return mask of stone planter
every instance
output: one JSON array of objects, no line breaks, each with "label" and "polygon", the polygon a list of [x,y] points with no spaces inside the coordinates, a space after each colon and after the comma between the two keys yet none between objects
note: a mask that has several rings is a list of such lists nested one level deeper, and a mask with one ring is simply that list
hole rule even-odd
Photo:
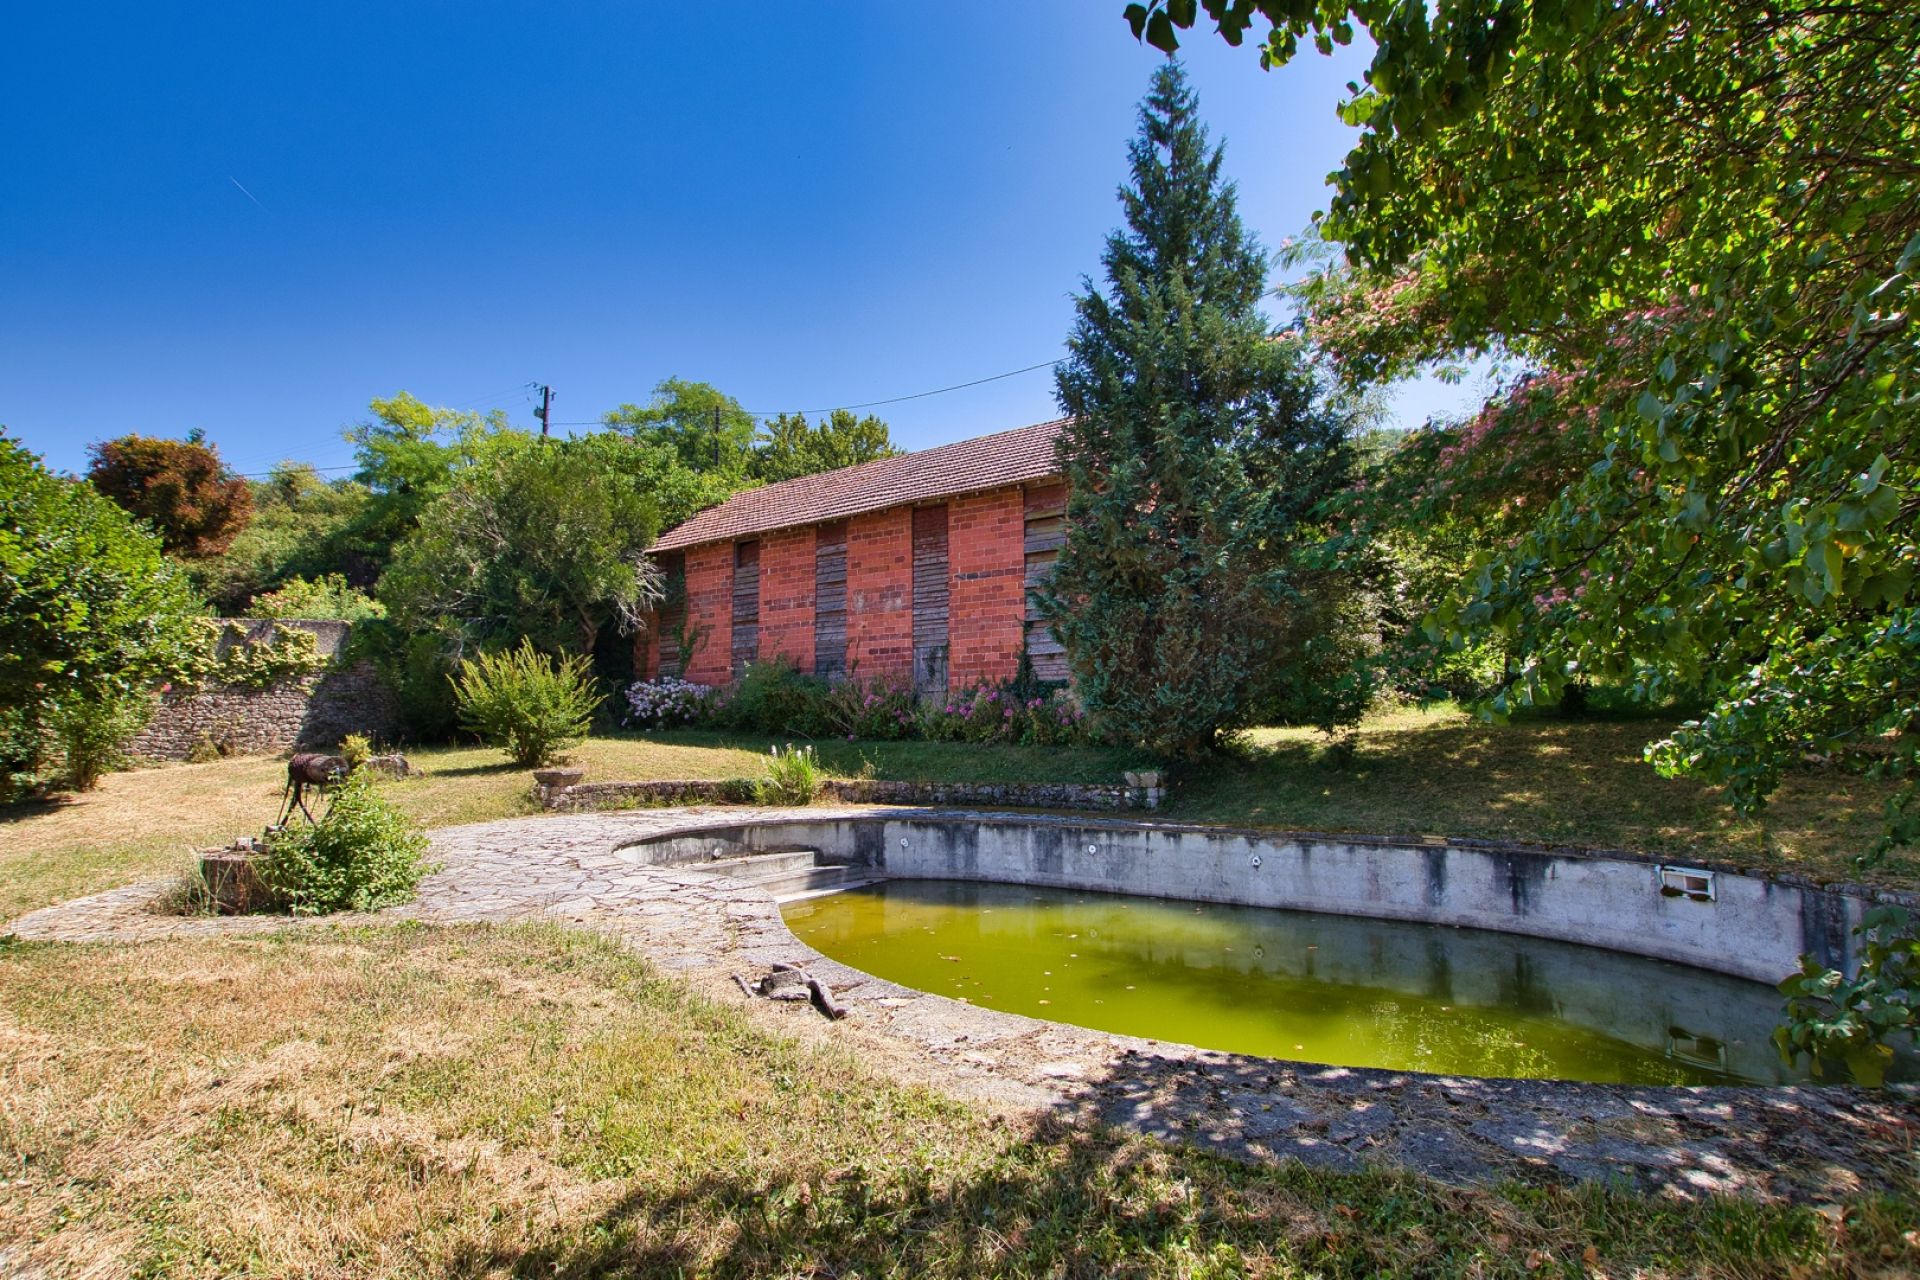
[{"label": "stone planter", "polygon": [[274,908],[276,903],[274,896],[259,875],[256,862],[265,852],[251,847],[229,847],[203,851],[199,858],[199,871],[211,901],[221,915],[245,914]]},{"label": "stone planter", "polygon": [[584,769],[553,767],[534,770],[534,797],[543,808],[550,808],[561,793],[581,782],[585,775]]}]

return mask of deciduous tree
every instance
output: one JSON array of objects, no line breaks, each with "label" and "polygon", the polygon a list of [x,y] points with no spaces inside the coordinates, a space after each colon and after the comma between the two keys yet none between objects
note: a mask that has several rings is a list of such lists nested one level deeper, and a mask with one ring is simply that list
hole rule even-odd
[{"label": "deciduous tree", "polygon": [[710,384],[673,377],[656,384],[651,401],[644,405],[626,403],[603,416],[607,426],[642,442],[662,444],[672,449],[685,467],[692,471],[725,473],[744,479],[752,469],[757,430],[756,420],[735,400]]},{"label": "deciduous tree", "polygon": [[527,638],[549,652],[590,654],[602,626],[632,627],[655,598],[657,573],[642,555],[659,531],[724,495],[723,486],[688,471],[670,449],[605,432],[568,439],[502,435],[456,472],[447,488],[427,506],[378,585],[378,596],[401,626],[449,631],[488,644]]},{"label": "deciduous tree", "polygon": [[780,414],[765,425],[763,441],[756,447],[751,473],[759,480],[774,482],[846,467],[896,454],[886,422],[872,415],[860,417],[845,409],[835,410],[815,425],[802,414]]},{"label": "deciduous tree", "polygon": [[17,442],[0,433],[0,757],[0,795],[35,778],[49,727],[58,727],[70,742],[94,738],[91,726],[128,724],[130,709],[144,705],[152,686],[190,671],[199,651],[198,605],[180,568],[163,554],[161,541],[89,484],[56,476]]},{"label": "deciduous tree", "polygon": [[166,552],[186,557],[203,557],[223,552],[246,525],[252,512],[252,495],[245,480],[229,475],[213,447],[195,439],[182,441],[130,435],[91,445],[89,478],[96,489],[129,512],[147,521],[159,533]]},{"label": "deciduous tree", "polygon": [[[1492,708],[1551,697],[1571,678],[1617,678],[1652,696],[1682,684],[1709,696],[1709,712],[1650,751],[1660,768],[1725,783],[1738,803],[1755,806],[1806,753],[1910,775],[1920,750],[1920,608],[1915,588],[1920,487],[1920,158],[1920,9],[1843,1],[1511,4],[1464,0],[1425,4],[1203,0],[1231,43],[1262,22],[1265,63],[1281,65],[1310,37],[1324,50],[1364,25],[1377,46],[1369,72],[1340,110],[1363,131],[1341,170],[1323,227],[1346,248],[1349,271],[1325,277],[1313,304],[1317,333],[1361,380],[1467,352],[1507,353],[1529,369],[1510,406],[1458,458],[1463,482],[1507,466],[1515,429],[1536,432],[1528,450],[1571,461],[1503,542],[1486,548],[1429,620],[1437,636],[1500,635],[1526,659]],[[1154,0],[1127,10],[1136,29],[1165,49],[1198,17],[1194,0]],[[1920,812],[1911,786],[1889,812],[1888,843],[1920,838]],[[1546,392],[1554,412],[1529,426],[1527,411]]]}]

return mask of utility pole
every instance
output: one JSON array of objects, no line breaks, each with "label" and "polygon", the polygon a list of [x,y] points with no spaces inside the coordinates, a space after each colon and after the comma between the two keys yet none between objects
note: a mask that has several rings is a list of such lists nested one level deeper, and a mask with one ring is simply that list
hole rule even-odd
[{"label": "utility pole", "polygon": [[720,405],[714,404],[712,413],[715,454],[716,469],[723,467],[722,450],[722,410]]},{"label": "utility pole", "polygon": [[539,388],[542,398],[537,414],[542,422],[542,438],[549,436],[551,403],[553,396],[552,388],[548,385],[540,384]]}]

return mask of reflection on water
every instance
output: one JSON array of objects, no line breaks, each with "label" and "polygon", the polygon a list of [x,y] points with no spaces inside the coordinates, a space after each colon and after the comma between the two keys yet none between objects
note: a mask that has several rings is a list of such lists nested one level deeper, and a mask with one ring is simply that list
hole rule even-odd
[{"label": "reflection on water", "polygon": [[1773,1082],[1803,1078],[1780,1063],[1769,1038],[1781,1001],[1770,986],[1598,949],[1478,930],[1082,892],[959,882],[898,880],[788,905],[783,912],[794,933],[834,959],[893,981],[999,1009],[1143,1037],[1296,1060],[1444,1073],[1662,1084]]}]

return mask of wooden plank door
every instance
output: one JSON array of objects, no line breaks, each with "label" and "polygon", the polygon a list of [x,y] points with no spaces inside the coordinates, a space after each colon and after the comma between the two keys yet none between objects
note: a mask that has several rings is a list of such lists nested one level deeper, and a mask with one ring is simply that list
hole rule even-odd
[{"label": "wooden plank door", "polygon": [[914,689],[920,696],[944,697],[947,691],[949,632],[948,507],[943,506],[914,508],[912,524]]},{"label": "wooden plank door", "polygon": [[758,659],[760,594],[759,545],[757,541],[736,543],[732,596],[731,669],[735,680],[742,675],[747,665]]},{"label": "wooden plank door", "polygon": [[847,526],[844,520],[820,525],[816,527],[814,674],[831,680],[846,673],[846,575]]}]

